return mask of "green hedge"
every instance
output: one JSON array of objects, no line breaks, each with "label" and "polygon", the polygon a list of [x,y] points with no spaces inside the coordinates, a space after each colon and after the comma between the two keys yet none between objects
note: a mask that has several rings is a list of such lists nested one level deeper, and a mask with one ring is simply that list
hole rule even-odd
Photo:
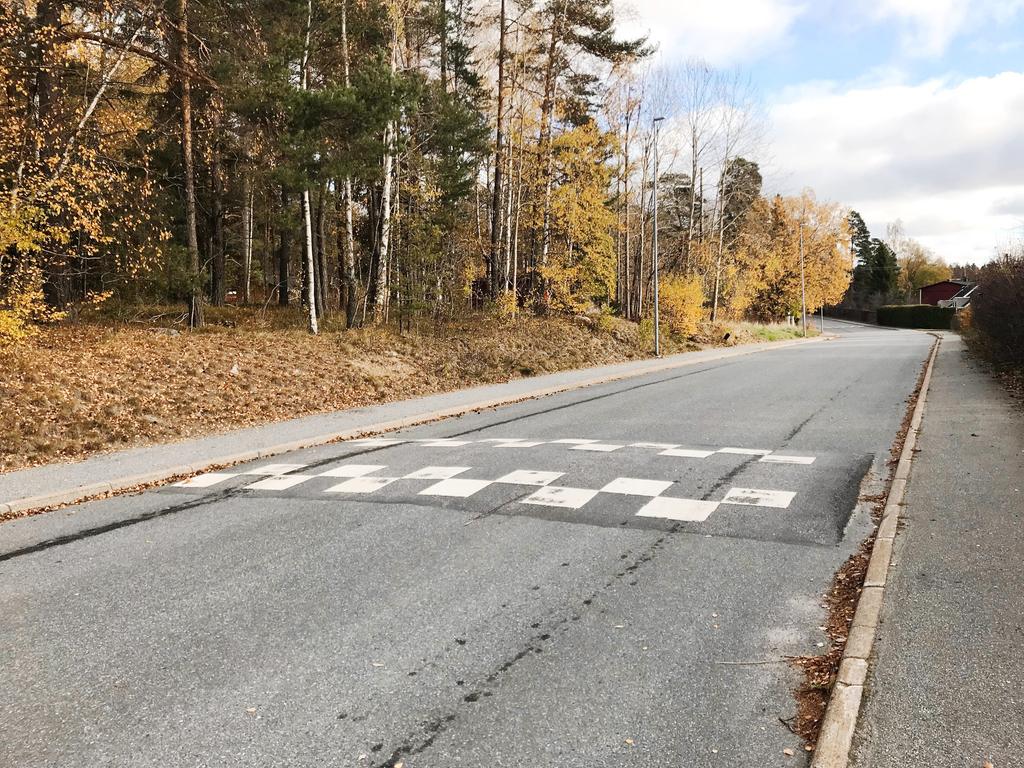
[{"label": "green hedge", "polygon": [[955,309],[928,305],[890,305],[877,308],[877,321],[879,325],[904,328],[931,329],[938,329],[949,330],[955,313]]}]

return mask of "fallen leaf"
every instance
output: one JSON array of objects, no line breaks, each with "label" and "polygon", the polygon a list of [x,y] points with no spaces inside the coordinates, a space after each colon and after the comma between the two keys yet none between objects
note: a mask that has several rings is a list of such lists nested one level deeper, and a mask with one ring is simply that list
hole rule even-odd
[{"label": "fallen leaf", "polygon": [[246,709],[246,713],[252,714],[256,712],[258,710],[254,707],[250,707]]},{"label": "fallen leaf", "polygon": [[785,748],[783,751],[784,755],[789,756],[794,756],[795,753],[793,749],[789,748]]},{"label": "fallen leaf", "polygon": [[626,739],[625,739],[624,743],[631,746],[634,744],[634,740],[632,738],[628,738]]}]

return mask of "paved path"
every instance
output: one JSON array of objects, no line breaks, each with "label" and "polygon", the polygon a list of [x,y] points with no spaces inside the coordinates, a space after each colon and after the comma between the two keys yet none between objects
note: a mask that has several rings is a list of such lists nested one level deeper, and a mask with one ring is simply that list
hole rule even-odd
[{"label": "paved path", "polygon": [[903,516],[905,529],[897,538],[871,674],[855,741],[854,765],[869,768],[916,766],[982,766],[987,759],[998,768],[1024,765],[1024,561],[1024,413],[966,353],[958,336],[947,334],[937,358]]},{"label": "paved path", "polygon": [[824,639],[820,594],[870,525],[857,503],[859,489],[875,490],[932,338],[924,334],[836,325],[841,339],[702,364],[536,400],[388,435],[388,441],[340,443],[299,451],[140,495],[103,500],[0,526],[0,721],[0,766],[434,766],[806,766],[800,743],[779,720],[793,715],[791,691],[798,678],[781,657],[818,652]]}]

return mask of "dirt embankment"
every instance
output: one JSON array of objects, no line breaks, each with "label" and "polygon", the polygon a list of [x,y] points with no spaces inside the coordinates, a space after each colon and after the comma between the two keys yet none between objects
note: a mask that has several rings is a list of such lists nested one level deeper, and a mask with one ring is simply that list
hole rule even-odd
[{"label": "dirt embankment", "polygon": [[376,329],[328,332],[314,338],[299,328],[274,328],[241,318],[231,321],[234,327],[214,326],[192,334],[159,327],[82,324],[46,328],[30,342],[0,353],[0,471],[83,456],[95,452],[170,440],[333,410],[361,406],[559,370],[623,361],[645,356],[635,325],[615,322],[600,333],[568,320],[525,318],[504,325],[484,317],[399,335],[396,331]]}]

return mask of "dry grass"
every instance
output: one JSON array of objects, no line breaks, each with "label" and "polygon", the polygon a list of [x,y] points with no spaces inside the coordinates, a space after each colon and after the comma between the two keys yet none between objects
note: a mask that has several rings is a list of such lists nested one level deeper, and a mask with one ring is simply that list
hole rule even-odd
[{"label": "dry grass", "polygon": [[[197,332],[180,331],[180,309],[172,307],[135,307],[44,329],[30,343],[0,351],[0,472],[49,462],[75,459],[98,452],[169,441],[323,412],[351,408],[557,371],[643,358],[649,353],[648,329],[609,316],[598,322],[526,315],[504,324],[484,314],[445,324],[424,322],[400,335],[393,327],[345,331],[329,320],[319,338],[305,333],[298,311],[208,308],[208,326]],[[695,339],[680,343],[664,339],[664,352],[765,340],[758,326],[705,325]]]},{"label": "dry grass", "polygon": [[566,320],[525,318],[504,326],[484,317],[401,335],[391,330],[330,331],[317,338],[279,321],[234,312],[214,315],[223,325],[192,334],[136,325],[87,324],[47,327],[32,343],[0,352],[0,472],[50,461],[72,459],[100,451],[178,439],[316,413],[379,403],[472,385],[642,357],[634,325],[615,323],[610,331],[599,334]]}]

